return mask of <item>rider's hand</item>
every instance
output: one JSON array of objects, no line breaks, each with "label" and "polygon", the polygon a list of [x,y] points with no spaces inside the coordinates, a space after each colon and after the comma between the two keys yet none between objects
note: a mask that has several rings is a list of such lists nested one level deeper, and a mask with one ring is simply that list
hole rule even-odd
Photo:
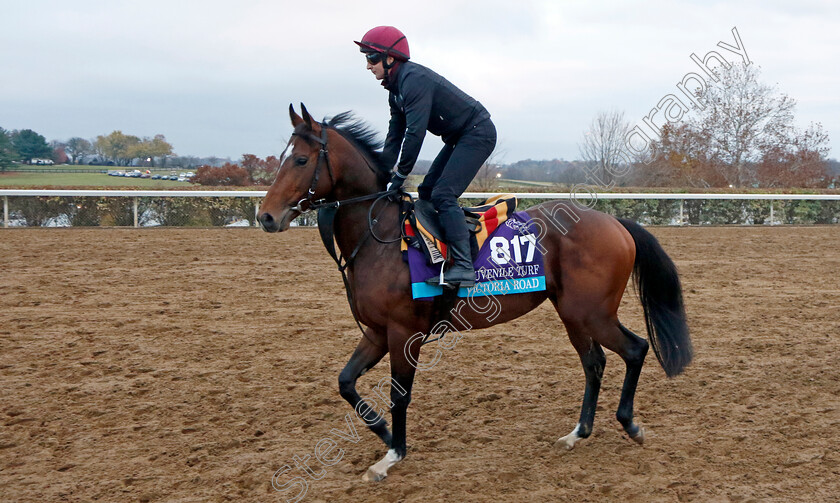
[{"label": "rider's hand", "polygon": [[401,174],[399,171],[395,171],[386,187],[386,190],[397,190],[401,188],[403,184],[406,179],[406,176]]}]

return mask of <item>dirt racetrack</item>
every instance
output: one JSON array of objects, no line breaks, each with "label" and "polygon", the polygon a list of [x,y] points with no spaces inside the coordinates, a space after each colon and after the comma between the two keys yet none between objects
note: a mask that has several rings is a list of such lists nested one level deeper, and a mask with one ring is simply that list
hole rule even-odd
[{"label": "dirt racetrack", "polygon": [[[338,396],[337,376],[360,337],[346,304],[340,276],[311,228],[273,236],[254,229],[0,229],[0,502],[114,501],[118,502],[287,501],[301,486],[280,494],[271,487],[272,475],[286,464],[292,469],[277,478],[279,485],[299,476],[309,481],[305,502],[550,501],[839,501],[840,473],[840,226],[787,228],[652,228],[681,270],[696,358],[685,374],[669,381],[650,352],[636,397],[636,416],[648,431],[644,448],[623,437],[615,417],[624,365],[610,352],[593,436],[568,452],[552,449],[553,442],[576,425],[584,385],[582,368],[553,309],[547,303],[521,320],[466,335],[433,369],[418,374],[408,421],[409,454],[381,484],[361,482],[365,469],[385,454],[385,447],[357,421],[358,443],[336,437],[330,430],[349,431],[344,418],[351,408]],[[344,456],[335,466],[323,467],[315,459],[315,447],[323,438],[336,438]],[[620,313],[625,326],[643,334],[639,303],[630,289]],[[358,382],[361,395],[375,398],[370,389],[387,374],[387,358]],[[294,463],[306,457],[318,480],[306,476]]]}]

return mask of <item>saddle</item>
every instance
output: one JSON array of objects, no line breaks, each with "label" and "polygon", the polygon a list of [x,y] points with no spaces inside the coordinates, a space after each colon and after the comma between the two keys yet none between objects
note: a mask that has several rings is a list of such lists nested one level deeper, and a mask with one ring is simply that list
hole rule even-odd
[{"label": "saddle", "polygon": [[[447,259],[447,248],[443,238],[444,234],[438,218],[437,212],[429,201],[417,200],[408,208],[404,226],[404,239],[401,245],[403,251],[407,250],[409,246],[421,250],[430,264],[439,264]],[[516,212],[517,198],[511,194],[499,194],[484,201],[477,206],[463,208],[466,226],[470,233],[471,251],[474,260],[487,238],[502,224]]]}]

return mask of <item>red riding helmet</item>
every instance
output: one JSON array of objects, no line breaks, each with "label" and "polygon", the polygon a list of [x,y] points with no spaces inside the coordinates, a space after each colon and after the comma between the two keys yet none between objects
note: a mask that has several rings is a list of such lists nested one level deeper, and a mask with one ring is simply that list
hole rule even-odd
[{"label": "red riding helmet", "polygon": [[354,41],[360,48],[361,52],[380,52],[399,60],[406,61],[410,58],[410,54],[408,42],[404,34],[398,29],[392,26],[379,26],[370,30],[362,37],[362,41]]}]

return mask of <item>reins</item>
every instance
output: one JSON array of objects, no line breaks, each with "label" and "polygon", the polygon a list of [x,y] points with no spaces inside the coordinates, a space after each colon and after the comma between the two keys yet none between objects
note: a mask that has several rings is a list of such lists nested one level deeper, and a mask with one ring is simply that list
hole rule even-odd
[{"label": "reins", "polygon": [[[364,242],[371,236],[381,243],[390,243],[397,242],[401,237],[396,240],[386,242],[376,236],[372,227],[379,221],[372,217],[372,211],[377,201],[390,196],[399,192],[398,190],[388,190],[360,197],[339,201],[316,204],[311,208],[318,210],[317,220],[320,233],[325,246],[342,273],[351,265]],[[340,206],[376,199],[369,212],[368,227],[368,232],[358,243],[351,254],[347,258],[336,252],[334,244],[334,218]]]}]

